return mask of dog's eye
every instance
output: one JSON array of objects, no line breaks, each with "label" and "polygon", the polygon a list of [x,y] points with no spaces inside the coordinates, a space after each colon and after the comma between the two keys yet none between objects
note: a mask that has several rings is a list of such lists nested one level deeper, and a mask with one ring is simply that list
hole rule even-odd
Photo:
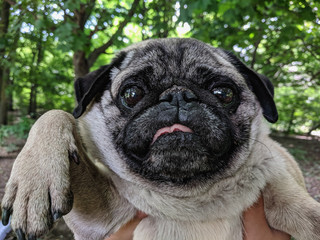
[{"label": "dog's eye", "polygon": [[122,91],[121,98],[122,104],[127,107],[129,108],[133,108],[143,97],[144,96],[144,92],[140,87],[136,86],[131,86],[127,88],[126,88]]},{"label": "dog's eye", "polygon": [[232,89],[225,87],[218,87],[213,89],[213,93],[222,103],[227,104],[231,103],[233,101],[234,93]]}]

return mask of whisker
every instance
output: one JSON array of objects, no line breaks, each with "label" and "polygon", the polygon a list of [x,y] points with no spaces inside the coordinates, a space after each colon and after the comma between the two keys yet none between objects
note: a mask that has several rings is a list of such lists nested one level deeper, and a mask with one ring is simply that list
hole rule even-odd
[{"label": "whisker", "polygon": [[264,143],[256,139],[249,137],[248,139],[255,141],[255,142],[260,144],[266,148],[270,154],[271,155],[271,159],[274,159],[271,149]]}]

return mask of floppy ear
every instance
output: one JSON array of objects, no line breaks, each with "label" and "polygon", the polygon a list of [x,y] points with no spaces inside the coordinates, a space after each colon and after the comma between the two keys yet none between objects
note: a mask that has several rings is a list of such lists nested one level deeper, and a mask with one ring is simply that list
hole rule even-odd
[{"label": "floppy ear", "polygon": [[98,93],[101,93],[110,87],[111,81],[110,76],[111,70],[115,67],[119,67],[126,56],[126,52],[121,52],[117,57],[113,59],[109,65],[105,65],[94,71],[88,74],[83,77],[78,78],[75,82],[74,86],[75,90],[76,98],[78,105],[73,112],[73,116],[78,119],[84,112],[89,104],[94,98]]},{"label": "floppy ear", "polygon": [[274,93],[274,88],[270,80],[265,76],[257,73],[252,70],[239,60],[235,55],[227,51],[223,51],[228,55],[229,59],[241,74],[243,76],[251,90],[253,91],[257,98],[263,110],[263,115],[269,122],[274,123],[278,120],[278,114],[277,109],[275,103],[273,99]]}]

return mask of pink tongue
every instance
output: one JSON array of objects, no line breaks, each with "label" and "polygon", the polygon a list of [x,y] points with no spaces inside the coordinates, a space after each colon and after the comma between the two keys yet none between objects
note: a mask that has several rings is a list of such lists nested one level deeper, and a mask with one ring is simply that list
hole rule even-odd
[{"label": "pink tongue", "polygon": [[176,131],[187,132],[192,133],[193,131],[189,128],[183,125],[179,124],[175,124],[169,127],[166,127],[159,129],[156,133],[153,138],[152,144],[162,135],[167,133],[171,133]]}]

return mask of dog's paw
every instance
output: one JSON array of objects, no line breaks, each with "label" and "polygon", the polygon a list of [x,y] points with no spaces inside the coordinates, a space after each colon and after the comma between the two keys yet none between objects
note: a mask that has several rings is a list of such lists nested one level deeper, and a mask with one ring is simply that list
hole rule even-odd
[{"label": "dog's paw", "polygon": [[71,115],[62,111],[55,110],[47,113],[40,118],[31,129],[27,142],[15,161],[13,167],[9,181],[6,185],[5,194],[2,201],[2,222],[7,225],[11,214],[12,217],[11,222],[12,229],[16,232],[18,239],[35,239],[49,231],[52,228],[54,221],[66,214],[71,210],[73,201],[73,195],[71,191],[69,171],[70,167],[70,160],[79,163],[79,158],[73,133],[75,124]]}]

